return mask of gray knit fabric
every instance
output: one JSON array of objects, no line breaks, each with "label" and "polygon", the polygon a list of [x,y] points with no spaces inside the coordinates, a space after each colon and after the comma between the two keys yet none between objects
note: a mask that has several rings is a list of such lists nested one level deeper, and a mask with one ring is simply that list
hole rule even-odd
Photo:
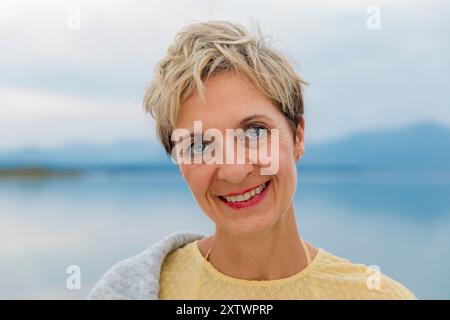
[{"label": "gray knit fabric", "polygon": [[163,261],[169,253],[191,242],[204,237],[202,234],[182,231],[170,234],[141,253],[121,261],[115,265],[104,274],[89,294],[87,299],[92,300],[96,299],[105,300],[131,299],[136,300],[155,300],[159,299],[159,286],[160,272]]}]

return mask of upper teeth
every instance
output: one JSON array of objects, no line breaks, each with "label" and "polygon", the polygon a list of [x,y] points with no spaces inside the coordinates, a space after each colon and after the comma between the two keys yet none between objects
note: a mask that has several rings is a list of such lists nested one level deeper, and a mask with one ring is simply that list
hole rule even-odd
[{"label": "upper teeth", "polygon": [[252,197],[256,195],[261,193],[265,188],[266,187],[266,183],[263,183],[263,184],[256,188],[244,193],[239,195],[229,196],[224,196],[225,199],[229,202],[239,202],[246,201]]}]

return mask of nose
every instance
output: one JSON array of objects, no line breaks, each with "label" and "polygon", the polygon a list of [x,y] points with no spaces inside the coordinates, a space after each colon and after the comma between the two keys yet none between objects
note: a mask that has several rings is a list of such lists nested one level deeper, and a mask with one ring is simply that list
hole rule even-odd
[{"label": "nose", "polygon": [[231,183],[235,184],[239,184],[243,181],[253,172],[254,168],[254,164],[223,164],[219,165],[218,172],[218,178],[226,180]]}]

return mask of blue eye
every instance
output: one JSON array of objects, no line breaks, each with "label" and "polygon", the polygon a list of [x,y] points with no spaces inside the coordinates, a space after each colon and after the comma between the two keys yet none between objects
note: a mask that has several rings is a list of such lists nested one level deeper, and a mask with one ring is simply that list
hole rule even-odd
[{"label": "blue eye", "polygon": [[206,147],[206,144],[200,141],[198,142],[194,142],[190,147],[192,153],[195,154],[199,154],[203,153]]},{"label": "blue eye", "polygon": [[261,125],[255,125],[257,126],[250,127],[250,128],[246,130],[246,136],[252,139],[264,137],[266,134],[267,136],[267,128]]}]

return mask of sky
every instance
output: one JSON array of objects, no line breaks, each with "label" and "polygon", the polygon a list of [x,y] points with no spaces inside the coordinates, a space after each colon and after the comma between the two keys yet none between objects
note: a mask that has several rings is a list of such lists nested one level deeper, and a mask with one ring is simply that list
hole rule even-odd
[{"label": "sky", "polygon": [[286,54],[293,62],[297,71],[309,84],[305,89],[306,139],[312,142],[321,142],[366,130],[400,127],[422,121],[436,121],[450,126],[450,61],[449,23],[450,1],[316,1],[208,1],[204,0],[162,1],[137,0],[125,1],[61,1],[1,0],[0,8],[0,151],[32,146],[48,148],[75,142],[105,144],[124,139],[147,139],[154,141],[154,123],[142,110],[142,99],[156,63],[162,56],[178,30],[189,23],[216,19],[237,22],[249,27],[254,20],[258,21],[264,34],[270,36],[275,47]]}]

